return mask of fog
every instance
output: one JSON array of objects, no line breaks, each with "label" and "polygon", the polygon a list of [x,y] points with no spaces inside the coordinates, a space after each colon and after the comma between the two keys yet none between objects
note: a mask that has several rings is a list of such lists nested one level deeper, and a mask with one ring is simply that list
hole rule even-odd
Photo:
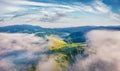
[{"label": "fog", "polygon": [[86,35],[87,39],[87,43],[88,47],[87,48],[87,52],[89,55],[89,56],[85,58],[83,57],[78,56],[77,59],[78,59],[72,68],[71,71],[120,71],[120,31],[116,31],[104,30],[95,30],[90,32]]},{"label": "fog", "polygon": [[[48,59],[48,54],[46,53],[49,49],[48,44],[50,44],[50,41],[45,41],[47,40],[33,35],[34,34],[23,34],[15,33],[17,34],[4,33],[0,33],[0,71],[27,71],[28,68],[32,67],[32,65],[35,65],[37,69],[35,70],[38,71],[120,71],[120,35],[120,31],[104,30],[95,30],[90,32],[86,35],[87,41],[86,43],[87,45],[85,52],[88,56],[84,56],[78,55],[76,57],[77,60],[76,61],[73,65],[69,65],[67,69],[66,67],[66,70],[60,70],[62,69],[53,63],[55,62],[51,59]],[[50,55],[49,58],[53,58],[54,55]]]},{"label": "fog", "polygon": [[39,62],[44,55],[45,57],[45,51],[49,50],[48,49],[46,43],[47,45],[47,41],[44,39],[37,37],[32,34],[23,34],[15,33],[17,34],[4,33],[0,33],[0,71],[25,71],[26,69],[31,67],[31,65],[34,65],[38,60]]}]

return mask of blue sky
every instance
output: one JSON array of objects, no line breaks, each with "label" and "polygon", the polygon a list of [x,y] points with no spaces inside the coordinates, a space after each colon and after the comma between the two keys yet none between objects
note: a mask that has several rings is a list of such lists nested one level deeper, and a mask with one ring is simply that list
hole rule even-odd
[{"label": "blue sky", "polygon": [[120,25],[120,1],[118,0],[0,0],[0,26],[16,25],[21,24],[25,24],[36,25],[44,27],[52,27],[50,28],[57,27],[66,27],[83,26],[107,26],[114,25],[112,26]]}]

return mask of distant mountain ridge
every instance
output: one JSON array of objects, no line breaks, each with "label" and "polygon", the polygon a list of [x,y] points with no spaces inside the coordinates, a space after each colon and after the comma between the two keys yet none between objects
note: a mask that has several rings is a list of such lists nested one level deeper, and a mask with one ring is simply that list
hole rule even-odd
[{"label": "distant mountain ridge", "polygon": [[52,35],[50,34],[57,35],[62,35],[65,33],[61,33],[53,29],[47,28],[43,28],[39,26],[25,25],[12,25],[10,26],[0,27],[0,32],[13,33],[22,33],[35,34],[37,36],[44,37],[46,35]]},{"label": "distant mountain ridge", "polygon": [[50,35],[58,35],[63,38],[64,38],[65,41],[69,41],[70,39],[70,41],[75,43],[80,42],[85,42],[86,41],[85,34],[90,31],[93,30],[104,30],[102,29],[107,30],[120,30],[120,26],[86,26],[76,27],[62,28],[43,28],[39,26],[25,25],[14,25],[10,26],[0,27],[0,32],[16,33],[27,33],[32,34],[32,33],[36,35],[37,36],[43,37],[47,35],[49,36]]},{"label": "distant mountain ridge", "polygon": [[74,32],[79,32],[79,31],[83,32],[87,32],[93,30],[120,30],[120,26],[81,26],[79,27],[75,27],[61,28],[56,28],[56,30],[61,31],[73,33]]},{"label": "distant mountain ridge", "polygon": [[[66,37],[65,41],[69,41],[70,40],[72,42],[76,43],[81,42],[82,43],[86,42],[86,36],[85,36],[89,31],[96,30],[115,30],[120,31],[120,26],[85,26],[81,27],[77,27],[69,28],[65,29],[67,28],[63,29],[60,29],[60,32],[62,30],[67,31],[71,33],[70,35]],[[70,29],[71,29],[71,30],[70,31]]]},{"label": "distant mountain ridge", "polygon": [[[0,27],[0,32],[7,32],[12,33],[21,32],[25,33],[25,32],[28,33],[33,33],[38,31],[42,31],[45,30],[45,29],[39,26],[25,25],[12,25],[10,26]],[[33,32],[28,32],[24,30],[28,30]],[[23,31],[24,31],[24,32],[23,32]]]},{"label": "distant mountain ridge", "polygon": [[31,33],[45,31],[50,31],[53,30],[51,31],[65,32],[70,33],[77,32],[82,31],[80,32],[85,32],[93,30],[99,30],[103,29],[110,30],[120,30],[120,26],[85,26],[75,27],[61,28],[44,28],[39,26],[25,25],[12,25],[10,26],[0,27],[0,32],[11,32],[9,33],[23,32],[23,30],[25,34],[25,30],[32,31],[33,32],[28,32],[26,31],[26,33]]}]

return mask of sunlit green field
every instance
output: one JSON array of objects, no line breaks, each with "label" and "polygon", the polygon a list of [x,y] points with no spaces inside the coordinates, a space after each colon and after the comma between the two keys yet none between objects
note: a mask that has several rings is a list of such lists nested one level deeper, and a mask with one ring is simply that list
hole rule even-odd
[{"label": "sunlit green field", "polygon": [[[58,67],[57,68],[65,69],[66,68],[70,65],[71,65],[75,62],[76,58],[76,57],[78,54],[81,55],[83,54],[85,49],[86,45],[82,43],[68,43],[60,39],[54,38],[48,38],[48,41],[50,41],[48,44],[49,49],[48,52],[49,54],[47,58],[48,60],[52,60],[54,65]],[[28,69],[28,71],[36,71],[36,67],[35,69],[36,66],[31,67],[33,68]],[[49,56],[54,55],[51,57]]]}]

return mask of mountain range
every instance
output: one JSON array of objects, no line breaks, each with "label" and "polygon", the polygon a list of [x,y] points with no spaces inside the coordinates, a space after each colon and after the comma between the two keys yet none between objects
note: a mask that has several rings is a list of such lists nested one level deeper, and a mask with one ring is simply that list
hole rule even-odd
[{"label": "mountain range", "polygon": [[25,25],[10,25],[12,26],[8,26],[0,27],[0,32],[15,33],[22,33],[35,34],[37,36],[43,37],[47,35],[47,36],[52,35],[57,35],[63,38],[64,38],[65,41],[69,41],[70,40],[72,42],[76,42],[74,43],[81,42],[85,42],[86,41],[85,36],[86,33],[93,30],[120,30],[120,26],[85,26],[75,27],[61,28],[44,28],[39,26]]}]

